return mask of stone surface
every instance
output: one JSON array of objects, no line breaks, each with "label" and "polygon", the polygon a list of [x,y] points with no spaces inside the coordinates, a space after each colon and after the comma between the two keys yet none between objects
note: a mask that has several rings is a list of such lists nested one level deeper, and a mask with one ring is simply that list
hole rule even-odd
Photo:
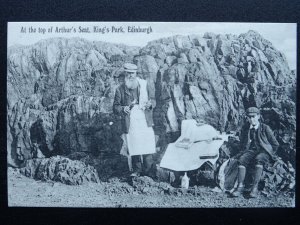
[{"label": "stone surface", "polygon": [[[142,48],[99,42],[92,42],[77,38],[70,39],[62,38],[47,39],[30,46],[13,46],[8,49],[7,64],[7,137],[8,161],[10,165],[20,166],[28,159],[36,157],[39,150],[46,158],[56,154],[65,156],[78,152],[92,153],[96,155],[102,152],[111,153],[118,153],[122,145],[119,132],[119,118],[112,114],[112,106],[115,90],[121,80],[115,77],[122,72],[122,63],[127,62],[134,62],[138,64],[140,75],[150,81],[155,89],[157,105],[154,111],[154,132],[162,138],[171,130],[170,126],[178,126],[179,131],[182,118],[199,118],[221,131],[236,131],[244,121],[244,112],[247,107],[255,105],[261,108],[263,121],[272,127],[282,147],[280,151],[284,155],[289,154],[286,160],[291,161],[295,152],[296,110],[296,72],[290,70],[284,55],[274,48],[272,44],[255,31],[250,31],[238,36],[207,33],[202,37],[195,35],[170,37],[152,41]],[[282,144],[284,138],[290,140],[287,145]]]},{"label": "stone surface", "polygon": [[25,176],[33,178],[37,180],[48,181],[52,181],[59,182],[70,185],[79,185],[88,182],[92,182],[99,183],[100,181],[96,169],[88,165],[87,165],[80,161],[75,160],[71,160],[67,158],[59,156],[54,157],[41,159],[35,159],[27,160],[25,167],[21,168],[20,172]]}]

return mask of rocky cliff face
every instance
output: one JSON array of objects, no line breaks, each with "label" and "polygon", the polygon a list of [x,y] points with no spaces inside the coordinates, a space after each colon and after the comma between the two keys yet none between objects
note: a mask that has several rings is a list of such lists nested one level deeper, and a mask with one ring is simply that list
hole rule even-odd
[{"label": "rocky cliff face", "polygon": [[207,33],[202,37],[194,35],[188,36],[176,36],[152,41],[142,48],[98,42],[91,42],[77,38],[69,39],[59,38],[43,40],[31,46],[16,46],[8,49],[7,100],[7,135],[8,161],[10,165],[21,166],[26,159],[59,154],[67,156],[77,152],[92,153],[96,155],[102,152],[118,152],[122,144],[119,131],[119,123],[112,113],[112,106],[115,90],[119,83],[117,76],[122,72],[122,63],[127,62],[137,63],[139,75],[153,84],[156,92],[157,106],[154,111],[155,132],[161,136],[167,133],[180,130],[180,121],[185,118],[200,118],[221,131],[236,131],[244,121],[244,112],[247,107],[255,105],[261,107],[263,120],[273,128],[283,147],[282,152],[288,152],[290,162],[295,151],[296,111],[296,74],[290,70],[284,55],[275,49],[271,43],[252,30],[238,36]]}]

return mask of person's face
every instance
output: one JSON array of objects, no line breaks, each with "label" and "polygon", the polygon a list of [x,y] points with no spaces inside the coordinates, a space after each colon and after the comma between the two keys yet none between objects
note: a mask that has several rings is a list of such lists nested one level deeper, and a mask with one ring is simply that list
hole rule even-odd
[{"label": "person's face", "polygon": [[256,126],[259,122],[260,115],[259,114],[255,114],[253,115],[249,115],[247,116],[248,118],[249,123],[253,126]]},{"label": "person's face", "polygon": [[127,79],[130,81],[134,81],[136,77],[136,71],[134,72],[125,71],[126,80]]}]

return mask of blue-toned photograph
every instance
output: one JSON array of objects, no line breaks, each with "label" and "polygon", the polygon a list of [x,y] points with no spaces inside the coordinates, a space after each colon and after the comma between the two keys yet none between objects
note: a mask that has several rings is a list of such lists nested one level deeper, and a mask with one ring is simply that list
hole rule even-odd
[{"label": "blue-toned photograph", "polygon": [[152,22],[100,22],[8,22],[7,35],[7,162],[8,206],[13,207],[27,207],[150,208],[295,208],[296,164],[296,56],[297,48],[296,23]]}]

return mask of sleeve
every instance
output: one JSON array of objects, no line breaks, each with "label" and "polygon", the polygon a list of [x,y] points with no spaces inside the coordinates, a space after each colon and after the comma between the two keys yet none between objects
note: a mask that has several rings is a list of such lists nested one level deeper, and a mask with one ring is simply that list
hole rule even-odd
[{"label": "sleeve", "polygon": [[161,98],[164,103],[169,103],[167,102],[171,101],[171,97],[170,92],[167,87],[166,83],[163,83],[162,85]]},{"label": "sleeve", "polygon": [[147,87],[148,97],[151,102],[152,106],[152,108],[155,108],[156,106],[155,91],[155,87],[153,83],[151,83],[147,82]]},{"label": "sleeve", "polygon": [[247,126],[243,125],[245,126],[241,126],[243,127],[241,128],[239,137],[240,141],[240,146],[239,144],[240,151],[241,151],[245,150],[248,140],[248,130],[249,130]]},{"label": "sleeve", "polygon": [[266,125],[266,135],[268,139],[268,140],[272,147],[274,152],[276,153],[279,146],[279,144],[274,135],[273,132],[270,127]]},{"label": "sleeve", "polygon": [[113,112],[117,115],[121,115],[124,109],[123,105],[122,107],[121,104],[121,94],[119,88],[117,88],[115,94],[113,105]]}]

